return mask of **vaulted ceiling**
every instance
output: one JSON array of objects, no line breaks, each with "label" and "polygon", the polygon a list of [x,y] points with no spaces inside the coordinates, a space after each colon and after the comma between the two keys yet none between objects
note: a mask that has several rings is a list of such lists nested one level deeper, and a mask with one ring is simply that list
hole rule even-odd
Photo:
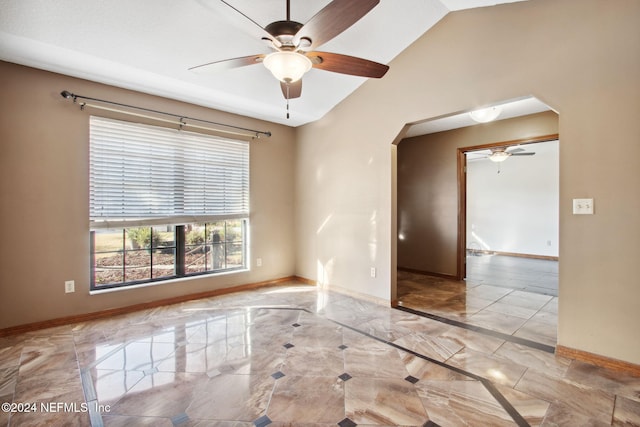
[{"label": "vaulted ceiling", "polygon": [[[272,22],[285,19],[286,0],[227,0],[228,5],[219,0],[60,0],[0,0],[0,59],[29,66],[265,120],[295,126],[318,120],[367,80],[362,78],[313,69],[304,76],[302,96],[290,101],[290,118],[286,119],[286,104],[278,82],[261,64],[203,75],[188,71],[190,67],[213,61],[270,52],[270,48],[261,40],[260,29],[246,17],[263,27]],[[375,8],[351,27],[322,46],[319,50],[355,56],[386,64],[451,11],[512,2],[516,0],[382,0]],[[291,0],[291,19],[304,24],[331,0]]]}]

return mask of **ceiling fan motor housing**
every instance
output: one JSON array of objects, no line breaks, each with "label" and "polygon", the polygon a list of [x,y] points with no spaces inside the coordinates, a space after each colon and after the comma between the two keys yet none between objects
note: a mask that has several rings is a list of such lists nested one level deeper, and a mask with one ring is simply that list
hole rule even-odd
[{"label": "ceiling fan motor housing", "polygon": [[293,42],[292,43],[293,38],[303,26],[303,24],[293,21],[276,21],[266,26],[265,30],[285,46],[294,47]]}]

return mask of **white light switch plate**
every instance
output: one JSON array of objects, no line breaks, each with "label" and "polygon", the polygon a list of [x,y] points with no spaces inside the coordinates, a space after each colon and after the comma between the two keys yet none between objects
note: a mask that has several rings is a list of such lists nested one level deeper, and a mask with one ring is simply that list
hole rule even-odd
[{"label": "white light switch plate", "polygon": [[594,199],[573,199],[573,215],[590,214],[594,214]]}]

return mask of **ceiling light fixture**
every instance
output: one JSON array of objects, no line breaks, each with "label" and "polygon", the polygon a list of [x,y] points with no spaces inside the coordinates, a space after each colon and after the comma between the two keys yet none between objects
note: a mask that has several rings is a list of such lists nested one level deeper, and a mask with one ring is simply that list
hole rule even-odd
[{"label": "ceiling light fixture", "polygon": [[486,108],[480,109],[469,112],[470,117],[475,121],[479,123],[485,123],[490,122],[496,119],[500,114],[503,109],[499,106],[494,106]]},{"label": "ceiling light fixture", "polygon": [[305,73],[311,69],[312,63],[309,58],[302,54],[291,51],[277,51],[266,56],[263,61],[264,66],[280,81],[287,84],[295,82],[301,79]]},{"label": "ceiling light fixture", "polygon": [[505,151],[493,151],[492,154],[487,157],[493,162],[502,162],[506,160],[507,158],[511,156],[511,154]]}]

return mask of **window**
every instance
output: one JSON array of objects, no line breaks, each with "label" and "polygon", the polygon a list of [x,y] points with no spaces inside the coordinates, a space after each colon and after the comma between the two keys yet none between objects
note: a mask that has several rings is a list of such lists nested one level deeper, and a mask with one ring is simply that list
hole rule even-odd
[{"label": "window", "polygon": [[96,290],[202,274],[212,274],[246,268],[249,186],[249,148],[246,142],[157,127],[94,117],[90,119],[90,213],[91,235],[91,289]]}]

